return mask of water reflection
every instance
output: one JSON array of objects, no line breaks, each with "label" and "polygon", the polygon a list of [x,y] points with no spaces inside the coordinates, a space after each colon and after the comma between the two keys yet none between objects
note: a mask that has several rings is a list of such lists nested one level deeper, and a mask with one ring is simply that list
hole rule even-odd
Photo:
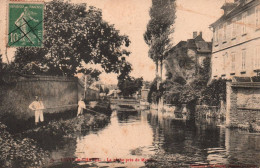
[{"label": "water reflection", "polygon": [[[118,113],[114,110],[111,116],[111,124],[105,129],[95,134],[88,135],[84,137],[77,139],[77,145],[75,154],[77,158],[99,158],[103,161],[118,159],[130,159],[137,160],[135,159],[149,158],[148,154],[152,154],[149,148],[152,144],[153,140],[152,137],[153,133],[151,127],[146,121],[146,117],[145,117],[139,113]],[[119,163],[125,166],[131,166],[135,165],[142,166],[145,164],[141,162],[132,161],[127,163]],[[113,164],[108,166],[115,166],[115,162]],[[98,166],[101,163],[97,163]]]},{"label": "water reflection", "polygon": [[[101,130],[91,132],[85,136],[79,136],[67,144],[63,149],[53,149],[53,157],[67,157],[86,158],[99,158],[102,162],[76,162],[77,165],[81,164],[99,167],[105,166],[114,167],[139,167],[144,166],[144,162],[140,161],[120,162],[108,163],[108,159],[136,159],[149,158],[159,153],[168,154],[172,156],[178,156],[178,161],[186,164],[183,165],[198,164],[231,164],[235,165],[242,164],[260,165],[260,134],[252,134],[241,131],[228,129],[224,127],[222,122],[218,120],[185,120],[185,118],[176,118],[176,114],[167,114],[157,111],[127,112],[121,112],[113,111],[111,118],[111,123],[105,128]],[[63,163],[60,167],[64,167],[65,163]]]}]

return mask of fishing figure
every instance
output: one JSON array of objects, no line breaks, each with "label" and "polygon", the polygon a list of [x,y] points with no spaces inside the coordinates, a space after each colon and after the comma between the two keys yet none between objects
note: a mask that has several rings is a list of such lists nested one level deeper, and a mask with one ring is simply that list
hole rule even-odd
[{"label": "fishing figure", "polygon": [[42,101],[38,99],[40,98],[37,96],[35,96],[35,101],[32,102],[29,106],[30,109],[34,111],[35,111],[35,125],[38,125],[39,119],[41,123],[42,122],[44,121],[43,112],[43,111],[45,108]]},{"label": "fishing figure", "polygon": [[86,109],[86,105],[84,101],[83,96],[78,103],[78,109],[77,116],[84,114],[83,113],[83,109]]}]

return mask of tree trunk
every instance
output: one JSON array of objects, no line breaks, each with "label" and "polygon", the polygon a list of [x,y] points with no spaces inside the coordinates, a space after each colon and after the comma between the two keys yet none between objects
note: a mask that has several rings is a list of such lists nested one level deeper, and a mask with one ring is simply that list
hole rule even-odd
[{"label": "tree trunk", "polygon": [[159,67],[158,63],[159,64],[157,59],[156,62],[156,77],[158,74],[158,65]]},{"label": "tree trunk", "polygon": [[160,63],[160,75],[162,76],[160,76],[162,79],[163,66],[163,60],[161,60]]}]

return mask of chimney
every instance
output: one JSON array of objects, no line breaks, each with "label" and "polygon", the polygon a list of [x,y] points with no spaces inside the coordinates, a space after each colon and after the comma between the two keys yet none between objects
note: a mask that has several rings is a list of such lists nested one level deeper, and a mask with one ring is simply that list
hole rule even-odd
[{"label": "chimney", "polygon": [[197,36],[197,31],[196,31],[194,32],[193,33],[193,39],[195,39],[198,35]]},{"label": "chimney", "polygon": [[200,31],[199,36],[203,37],[202,36],[202,31]]}]

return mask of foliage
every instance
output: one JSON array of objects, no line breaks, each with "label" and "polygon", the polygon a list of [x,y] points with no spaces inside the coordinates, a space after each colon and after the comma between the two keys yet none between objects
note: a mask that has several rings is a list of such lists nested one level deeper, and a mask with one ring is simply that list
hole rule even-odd
[{"label": "foliage", "polygon": [[220,105],[220,101],[222,98],[225,102],[226,100],[226,79],[221,79],[221,78],[217,80],[213,80],[210,84],[210,85],[205,88],[202,93],[202,101],[206,103],[208,105],[214,106],[218,106]]},{"label": "foliage", "polygon": [[166,75],[168,79],[181,77],[186,80],[186,82],[192,78],[189,77],[193,74],[195,74],[196,67],[196,63],[194,58],[189,56],[187,53],[187,42],[182,41],[182,42],[179,43],[169,51],[168,51],[166,55],[167,55],[165,63],[166,71]]},{"label": "foliage", "polygon": [[186,83],[186,80],[181,76],[177,76],[173,78],[167,78],[167,80],[163,83],[166,84],[166,92],[164,96],[164,98],[167,104],[188,104],[195,101],[198,98],[202,96],[202,94],[207,86],[208,81],[210,77],[210,57],[204,59],[202,67],[199,67],[199,71],[198,74],[195,79],[190,83]]},{"label": "foliage", "polygon": [[99,76],[101,73],[100,71],[95,69],[89,68],[90,69],[86,69],[84,75],[81,76],[80,79],[84,84],[85,82],[85,77],[86,79],[87,86],[90,86],[95,82],[99,80]]},{"label": "foliage", "polygon": [[162,2],[164,1],[158,0],[152,0],[152,6],[150,10],[150,18],[151,18],[148,24],[147,25],[147,29],[145,33],[144,34],[144,39],[146,43],[150,48],[149,51],[149,56],[156,64],[156,70],[158,73],[158,62],[162,63],[161,64],[161,72],[162,70],[162,64],[165,57],[165,51],[169,46],[170,40],[169,35],[174,32],[173,31],[172,25],[174,24],[175,18],[176,7],[175,4],[175,0],[169,0]]},{"label": "foliage", "polygon": [[131,64],[126,61],[125,62],[125,58],[123,58],[121,63],[120,65],[119,72],[120,70],[118,77],[117,77],[119,82],[120,79],[122,81],[128,78],[130,78],[130,75],[129,75],[132,69]]},{"label": "foliage", "polygon": [[141,77],[142,78],[138,78],[130,77],[128,76],[127,78],[119,79],[118,82],[118,87],[121,92],[123,96],[130,96],[132,95],[141,89],[143,85],[143,78]]},{"label": "foliage", "polygon": [[0,154],[1,152],[0,158],[0,162],[1,166],[6,167],[41,167],[44,165],[42,164],[47,164],[47,161],[49,157],[49,153],[36,146],[36,142],[34,140],[27,138],[18,138],[14,136],[7,130],[7,126],[0,122]]},{"label": "foliage", "polygon": [[163,97],[167,105],[168,104],[178,104],[179,100],[180,91],[182,87],[182,84],[179,83],[174,81],[169,80],[165,80],[163,84],[165,89],[165,94],[163,94]]},{"label": "foliage", "polygon": [[[87,64],[101,64],[101,65],[105,72],[110,73],[110,72],[119,73],[120,66],[122,62],[121,58],[130,54],[131,53],[124,49],[129,46],[130,42],[127,36],[119,34],[119,31],[114,28],[114,25],[110,25],[102,19],[102,12],[101,10],[91,6],[87,9],[85,4],[74,4],[60,0],[56,0],[46,3],[44,17],[44,48],[25,48],[27,47],[18,48],[15,54],[15,65],[17,71],[28,74],[38,74],[55,75],[72,76],[79,72],[89,71],[83,66]],[[98,76],[97,72],[95,76]]]},{"label": "foliage", "polygon": [[100,88],[99,86],[99,91],[100,93],[104,93],[104,90],[103,89],[99,84]]},{"label": "foliage", "polygon": [[160,78],[158,77],[156,77],[151,84],[150,87],[148,94],[148,95],[147,99],[149,103],[158,103],[159,100],[162,96],[165,90],[164,86],[161,83],[158,90],[157,89],[157,83],[159,79],[160,81]]},{"label": "foliage", "polygon": [[175,4],[175,0],[167,0],[167,2],[163,2],[160,0],[152,0],[152,6],[150,10],[150,16],[151,18],[147,26],[147,29],[144,35],[145,40],[147,44],[150,44],[151,39],[152,41],[153,36],[157,38],[158,37],[160,37],[162,33],[167,31],[170,28],[168,27],[174,24],[175,16],[175,8],[176,8]]},{"label": "foliage", "polygon": [[105,91],[106,95],[109,93],[109,88],[105,87],[107,88],[104,88],[104,93]]}]

